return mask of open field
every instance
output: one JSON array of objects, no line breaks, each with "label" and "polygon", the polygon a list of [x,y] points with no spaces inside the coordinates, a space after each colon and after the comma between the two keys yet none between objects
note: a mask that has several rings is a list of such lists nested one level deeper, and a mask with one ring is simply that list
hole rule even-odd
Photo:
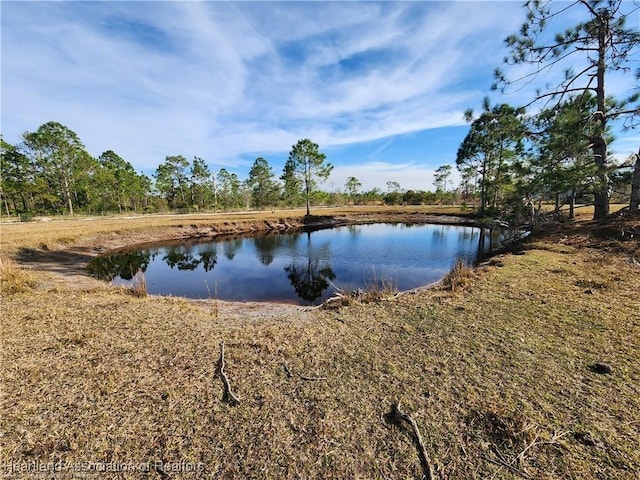
[{"label": "open field", "polygon": [[[502,254],[474,271],[464,272],[454,291],[442,287],[348,305],[336,310],[227,304],[219,301],[195,302],[177,298],[135,297],[128,291],[90,282],[70,286],[59,277],[83,274],[71,267],[99,251],[135,241],[215,226],[235,228],[256,222],[292,222],[295,216],[278,212],[228,218],[191,216],[34,223],[2,226],[2,396],[0,408],[2,478],[11,475],[10,466],[60,464],[68,479],[81,462],[94,462],[92,469],[78,473],[93,478],[141,478],[141,469],[150,468],[149,478],[420,478],[423,470],[409,429],[386,420],[392,403],[399,402],[418,424],[437,479],[516,478],[632,479],[640,477],[640,367],[640,254],[638,217],[601,224],[586,221],[532,240],[520,254]],[[223,384],[217,369],[221,342],[225,342],[225,372],[241,404],[233,406],[223,400]],[[609,363],[612,372],[601,374],[594,362]],[[322,215],[352,215],[347,211],[322,211]],[[95,472],[110,466],[132,471]],[[35,472],[24,472],[13,478],[35,478]],[[70,263],[55,270],[58,257]],[[22,269],[15,261],[30,263],[30,269]],[[36,269],[41,254],[46,268]]]},{"label": "open field", "polygon": [[[193,230],[202,227],[217,227],[221,233],[228,232],[253,224],[255,229],[265,229],[265,222],[272,223],[287,220],[291,222],[301,221],[305,213],[303,208],[289,210],[261,211],[238,213],[208,213],[152,215],[116,215],[108,217],[92,216],[71,218],[67,217],[40,217],[31,222],[21,223],[8,223],[1,226],[0,251],[6,254],[15,254],[19,248],[61,248],[86,244],[90,241],[109,241],[107,237],[116,238],[123,236],[120,246],[140,241],[147,241],[168,236],[194,234]],[[392,215],[400,221],[405,217],[420,214],[447,215],[459,215],[464,214],[460,207],[436,206],[387,207],[377,206],[357,206],[359,207],[319,208],[312,210],[312,214],[321,216],[350,217],[356,215],[364,219],[369,214],[374,214],[378,217],[382,214]]]},{"label": "open field", "polygon": [[[36,217],[33,221],[24,223],[9,222],[1,225],[0,250],[3,254],[14,254],[21,248],[62,249],[95,243],[104,248],[111,248],[138,242],[151,241],[160,238],[191,234],[199,227],[218,227],[221,231],[227,229],[233,232],[233,227],[254,224],[256,228],[263,228],[265,222],[276,222],[286,219],[290,221],[297,219],[301,220],[305,212],[302,208],[288,210],[262,211],[239,213],[208,213],[152,215],[117,215],[106,217],[97,216],[61,217]],[[369,213],[379,218],[383,214],[392,216],[400,221],[418,215],[468,215],[472,213],[472,209],[463,209],[459,206],[354,206],[337,208],[316,208],[311,213],[322,216],[351,217],[357,215],[362,221]],[[576,208],[577,220],[589,220],[593,214],[593,208],[589,206]],[[625,205],[611,205],[612,213],[618,210]]]}]

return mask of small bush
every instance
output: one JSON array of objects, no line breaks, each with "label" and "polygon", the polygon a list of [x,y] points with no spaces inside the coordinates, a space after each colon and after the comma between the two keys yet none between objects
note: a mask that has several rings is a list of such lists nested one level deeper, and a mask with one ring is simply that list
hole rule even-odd
[{"label": "small bush", "polygon": [[362,304],[369,303],[378,302],[389,298],[396,294],[398,290],[396,282],[392,279],[384,277],[378,280],[375,274],[373,280],[368,281],[365,289],[359,288],[351,291],[338,288],[337,287],[333,297],[326,300],[323,304],[323,308],[339,308],[343,306],[348,306],[358,302]]},{"label": "small bush", "polygon": [[18,215],[20,222],[30,222],[34,220],[34,213],[32,212],[23,212]]},{"label": "small bush", "polygon": [[3,295],[8,295],[26,292],[34,289],[37,283],[32,273],[20,267],[10,260],[0,258],[0,290]]},{"label": "small bush", "polygon": [[474,270],[466,263],[464,259],[459,258],[454,266],[448,274],[442,279],[442,289],[451,291],[464,290],[470,283],[474,276]]},{"label": "small bush", "polygon": [[397,293],[398,291],[397,281],[387,277],[383,277],[379,279],[375,276],[367,285],[364,291],[360,293],[359,300],[364,303],[378,301],[389,297]]}]

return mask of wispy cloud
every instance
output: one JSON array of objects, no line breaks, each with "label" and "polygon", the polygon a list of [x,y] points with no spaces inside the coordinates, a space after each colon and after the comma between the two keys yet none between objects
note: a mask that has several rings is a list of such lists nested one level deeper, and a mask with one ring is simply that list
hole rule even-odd
[{"label": "wispy cloud", "polygon": [[363,142],[374,142],[367,163],[356,170],[361,181],[381,185],[381,175],[396,171],[408,185],[416,185],[418,177],[429,189],[432,166],[421,168],[418,150],[413,161],[396,163],[388,156],[407,134],[463,125],[462,111],[479,103],[488,90],[492,70],[504,55],[502,39],[520,25],[523,13],[518,2],[133,2],[3,2],[2,7],[2,127],[5,140],[17,143],[20,134],[50,120],[60,121],[77,132],[94,155],[112,148],[140,169],[153,169],[169,154],[199,155],[213,164],[246,170],[248,158],[260,154],[278,154],[282,158],[298,138],[310,137],[338,158],[334,176],[356,173],[351,161],[339,156],[342,147]]}]

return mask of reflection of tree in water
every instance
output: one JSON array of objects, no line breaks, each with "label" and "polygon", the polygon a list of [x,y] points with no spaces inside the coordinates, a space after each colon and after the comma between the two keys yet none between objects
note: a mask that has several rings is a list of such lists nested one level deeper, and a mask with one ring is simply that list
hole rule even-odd
[{"label": "reflection of tree in water", "polygon": [[447,227],[446,225],[440,225],[442,226],[434,227],[434,228],[432,232],[433,239],[438,242],[442,242],[446,239]]},{"label": "reflection of tree in water", "polygon": [[326,263],[321,267],[318,259],[314,260],[309,258],[306,265],[302,263],[297,264],[293,263],[284,268],[288,277],[298,296],[304,300],[309,302],[313,302],[322,296],[323,293],[329,286],[328,280],[333,280],[336,276],[330,266]]},{"label": "reflection of tree in water", "polygon": [[479,232],[478,247],[478,260],[483,260],[487,255],[490,252],[496,248],[500,245],[501,237],[501,233],[500,229],[496,228],[481,228]]},{"label": "reflection of tree in water", "polygon": [[200,263],[200,259],[196,259],[191,251],[190,247],[179,246],[168,250],[163,259],[172,270],[175,266],[179,270],[195,270]]},{"label": "reflection of tree in water", "polygon": [[304,300],[312,303],[319,298],[329,286],[329,281],[333,280],[337,277],[326,260],[321,262],[321,257],[328,258],[326,245],[314,251],[311,247],[311,231],[306,232],[307,242],[307,262],[303,262],[297,263],[293,262],[284,269],[292,285],[298,296]]},{"label": "reflection of tree in water", "polygon": [[223,249],[225,257],[229,260],[233,260],[237,252],[242,245],[243,239],[241,238],[232,238],[234,239],[225,240],[223,243]]},{"label": "reflection of tree in water", "polygon": [[145,272],[150,262],[152,255],[150,251],[142,251],[96,258],[90,262],[87,268],[90,274],[102,280],[111,281],[118,277],[130,281],[139,270]]},{"label": "reflection of tree in water", "polygon": [[214,244],[214,246],[208,248],[200,253],[200,261],[203,265],[204,271],[207,272],[211,271],[215,266],[217,262],[217,250]]},{"label": "reflection of tree in water", "polygon": [[458,241],[460,242],[469,241],[475,239],[478,235],[478,229],[474,228],[468,228],[464,227],[458,234]]},{"label": "reflection of tree in water", "polygon": [[360,235],[362,230],[362,227],[358,225],[348,225],[347,228],[350,236],[352,237],[356,237]]},{"label": "reflection of tree in water", "polygon": [[273,262],[275,250],[282,244],[282,237],[275,235],[267,235],[254,238],[254,243],[258,256],[259,261],[265,266],[269,265]]},{"label": "reflection of tree in water", "polygon": [[217,248],[213,245],[198,253],[197,256],[192,252],[191,247],[186,247],[184,246],[173,248],[167,252],[163,259],[167,264],[171,268],[177,267],[178,270],[187,270],[191,271],[196,269],[201,263],[205,272],[211,271],[217,263]]}]

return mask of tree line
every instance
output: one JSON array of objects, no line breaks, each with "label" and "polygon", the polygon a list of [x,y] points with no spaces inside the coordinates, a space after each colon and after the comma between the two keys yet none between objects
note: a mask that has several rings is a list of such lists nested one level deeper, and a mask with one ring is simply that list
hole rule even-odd
[{"label": "tree line", "polygon": [[205,160],[196,156],[191,162],[181,155],[167,156],[151,177],[136,172],[132,164],[110,149],[96,158],[90,155],[76,133],[59,122],[47,122],[33,132],[24,132],[21,143],[13,145],[1,140],[0,168],[2,172],[0,195],[2,199],[3,214],[11,214],[58,213],[63,214],[130,211],[141,212],[164,210],[236,209],[265,208],[280,206],[296,207],[306,202],[308,208],[314,200],[322,200],[317,187],[318,181],[326,179],[333,168],[316,144],[307,139],[300,140],[292,149],[279,182],[267,160],[262,157],[256,159],[246,179],[241,181],[237,175],[223,168],[213,173]]},{"label": "tree line", "polygon": [[110,149],[95,158],[90,155],[76,133],[58,122],[47,122],[33,132],[24,132],[21,143],[13,145],[1,140],[1,194],[3,215],[20,215],[26,219],[35,214],[61,214],[113,212],[129,212],[237,210],[305,207],[308,215],[312,205],[379,204],[395,204],[454,203],[458,197],[457,190],[447,191],[447,179],[451,174],[451,166],[442,166],[446,173],[437,178],[435,192],[402,189],[399,183],[389,180],[386,192],[378,188],[362,191],[362,184],[356,177],[349,177],[343,188],[329,192],[319,189],[319,182],[327,180],[333,168],[317,144],[308,139],[301,139],[292,148],[279,177],[263,156],[256,158],[245,179],[223,167],[214,172],[204,159],[196,156],[190,161],[183,155],[168,155],[151,176],[136,172],[132,164]]},{"label": "tree line", "polygon": [[37,131],[23,133],[21,145],[11,145],[1,139],[0,168],[2,172],[1,191],[3,209],[5,214],[60,213],[73,214],[78,211],[97,211],[102,210],[123,211],[127,210],[140,211],[148,205],[152,183],[150,178],[136,172],[132,165],[110,150],[106,151],[96,159],[89,154],[75,132],[57,122],[49,122],[39,127]]}]

